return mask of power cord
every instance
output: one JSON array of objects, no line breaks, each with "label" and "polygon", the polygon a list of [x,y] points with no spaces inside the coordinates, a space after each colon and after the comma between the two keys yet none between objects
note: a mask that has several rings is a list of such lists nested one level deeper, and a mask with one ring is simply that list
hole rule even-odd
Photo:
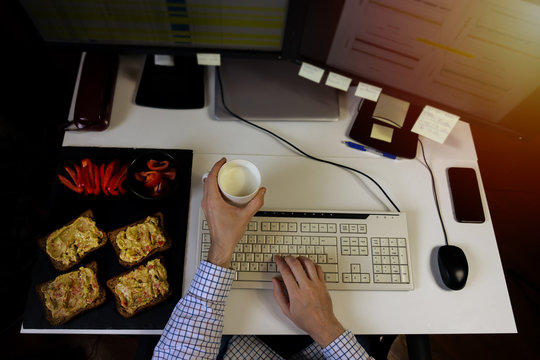
[{"label": "power cord", "polygon": [[443,232],[446,245],[448,245],[448,239],[447,234],[441,212],[439,203],[438,196],[436,189],[434,176],[432,170],[429,165],[426,158],[424,148],[422,141],[418,139],[419,144],[420,144],[422,156],[424,162],[420,161],[420,159],[417,159],[420,163],[424,165],[428,170],[430,175],[433,193],[438,215],[441,225]]},{"label": "power cord", "polygon": [[344,165],[310,155],[289,141],[269,130],[245,119],[233,112],[227,105],[225,101],[223,88],[220,71],[218,66],[216,72],[221,93],[221,99],[224,109],[234,117],[243,122],[274,137],[287,145],[302,155],[312,160],[328,164],[357,173],[365,177],[375,184],[396,210],[398,213],[400,210],[379,183],[367,174],[357,169]]}]

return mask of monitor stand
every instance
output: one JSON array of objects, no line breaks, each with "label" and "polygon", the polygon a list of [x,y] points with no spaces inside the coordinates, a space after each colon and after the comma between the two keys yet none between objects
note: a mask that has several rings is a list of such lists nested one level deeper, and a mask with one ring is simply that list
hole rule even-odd
[{"label": "monitor stand", "polygon": [[156,108],[173,109],[196,109],[204,107],[204,70],[203,66],[198,65],[195,56],[173,56],[174,64],[171,66],[161,65],[157,65],[154,60],[154,55],[148,55],[146,59],[143,71],[139,83],[135,103],[138,105]]},{"label": "monitor stand", "polygon": [[[338,121],[339,115],[338,90],[303,78],[298,75],[299,65],[288,61],[280,60],[256,59],[240,59],[222,58],[222,66],[215,71],[220,71],[225,102],[228,108],[246,120],[255,121],[273,120],[284,121]],[[237,119],[224,108],[218,76],[216,76],[214,117],[218,120],[234,120]]]}]

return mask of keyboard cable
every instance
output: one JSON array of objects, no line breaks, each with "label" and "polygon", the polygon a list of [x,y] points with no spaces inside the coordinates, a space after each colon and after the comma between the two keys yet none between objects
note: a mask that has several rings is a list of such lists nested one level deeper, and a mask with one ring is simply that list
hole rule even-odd
[{"label": "keyboard cable", "polygon": [[239,120],[247,124],[272,136],[291,147],[299,153],[308,158],[316,161],[332,165],[344,169],[360,174],[376,185],[386,198],[399,213],[401,211],[379,183],[367,174],[357,169],[341,164],[320,158],[314,156],[307,153],[289,141],[273,132],[265,128],[243,118],[239,115],[233,112],[227,105],[225,101],[223,87],[221,77],[220,68],[216,66],[216,72],[221,93],[221,99],[223,106],[228,113]]},{"label": "keyboard cable", "polygon": [[437,209],[438,215],[441,225],[446,245],[448,245],[448,239],[447,234],[441,212],[435,182],[434,176],[432,170],[429,165],[426,158],[424,148],[422,141],[418,139],[421,149],[422,157],[424,162],[417,158],[420,163],[426,167],[429,172],[431,181],[435,204]]}]

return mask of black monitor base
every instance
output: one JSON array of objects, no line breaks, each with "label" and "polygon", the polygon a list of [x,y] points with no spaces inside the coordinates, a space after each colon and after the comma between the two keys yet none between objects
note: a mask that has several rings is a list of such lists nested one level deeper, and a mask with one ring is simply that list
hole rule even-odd
[{"label": "black monitor base", "polygon": [[153,55],[148,55],[144,67],[139,84],[135,102],[138,105],[156,108],[173,109],[196,109],[204,107],[204,70],[203,66],[198,65],[195,56],[174,56],[174,66],[167,66],[155,65]]}]

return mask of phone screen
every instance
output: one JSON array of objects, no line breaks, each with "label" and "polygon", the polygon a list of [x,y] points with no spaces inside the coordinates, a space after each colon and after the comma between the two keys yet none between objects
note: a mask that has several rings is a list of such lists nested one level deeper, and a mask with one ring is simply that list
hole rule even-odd
[{"label": "phone screen", "polygon": [[470,223],[481,223],[485,221],[485,219],[482,202],[479,189],[477,177],[475,170],[471,168],[451,167],[447,171],[455,219],[459,222]]}]

